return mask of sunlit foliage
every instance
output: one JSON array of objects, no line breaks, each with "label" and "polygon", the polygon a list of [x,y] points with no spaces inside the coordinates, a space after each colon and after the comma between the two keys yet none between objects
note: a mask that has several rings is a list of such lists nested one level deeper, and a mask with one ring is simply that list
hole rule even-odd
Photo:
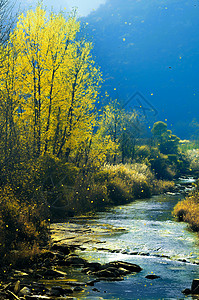
[{"label": "sunlit foliage", "polygon": [[25,149],[30,156],[38,156],[46,153],[50,153],[59,157],[73,157],[77,154],[77,150],[89,140],[91,136],[96,122],[96,118],[94,110],[94,104],[97,97],[101,82],[101,73],[95,66],[90,53],[92,45],[83,39],[77,39],[77,34],[80,29],[80,25],[74,13],[66,20],[62,14],[52,14],[48,18],[45,11],[39,5],[35,12],[31,10],[25,15],[21,15],[4,51],[3,64],[1,71],[0,81],[1,89],[1,105],[2,109],[5,113],[1,123],[6,123],[6,128],[4,128],[5,140],[4,155],[7,156],[7,152],[12,148],[8,144],[8,139],[12,139]]},{"label": "sunlit foliage", "polygon": [[195,231],[199,231],[199,194],[198,183],[196,189],[196,190],[184,200],[177,203],[177,204],[174,208],[173,214],[177,217],[179,221],[183,221],[189,223],[190,227]]},{"label": "sunlit foliage", "polygon": [[161,153],[166,154],[177,154],[178,152],[178,145],[180,140],[177,136],[172,133],[172,131],[167,129],[167,124],[161,121],[157,121],[159,122],[154,123],[153,127],[151,131],[153,134],[157,142],[157,144]]},{"label": "sunlit foliage", "polygon": [[[1,239],[2,255],[9,244],[11,249],[19,249],[24,242],[32,247],[38,242],[39,247],[46,239],[47,230],[45,219],[50,223],[49,212],[53,217],[66,216],[68,211],[73,210],[76,193],[83,199],[87,190],[87,184],[80,178],[85,178],[89,168],[98,167],[106,161],[107,153],[111,156],[115,153],[116,148],[109,135],[104,135],[101,126],[103,118],[98,115],[95,105],[102,81],[101,72],[94,62],[91,55],[92,44],[83,37],[79,38],[80,24],[76,18],[76,13],[72,12],[66,19],[63,13],[56,14],[52,13],[48,16],[42,6],[38,6],[35,11],[30,10],[20,16],[15,27],[9,36],[8,42],[0,47],[0,145],[0,169],[1,173],[0,182],[0,196],[1,200],[0,219],[0,230],[3,231],[7,225],[10,230],[5,231]],[[94,194],[102,201],[104,196],[98,197],[99,188],[93,186]],[[81,207],[83,202],[79,201]]]}]

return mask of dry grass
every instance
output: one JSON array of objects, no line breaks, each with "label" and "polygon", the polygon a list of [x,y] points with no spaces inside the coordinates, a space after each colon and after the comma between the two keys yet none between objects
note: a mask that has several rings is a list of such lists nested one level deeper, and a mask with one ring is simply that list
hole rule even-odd
[{"label": "dry grass", "polygon": [[166,192],[170,192],[174,191],[175,185],[176,184],[172,181],[162,180],[154,180],[153,183],[153,193],[156,194],[161,194]]},{"label": "dry grass", "polygon": [[139,182],[145,182],[143,181],[149,182],[153,180],[154,178],[154,176],[147,165],[139,163],[134,163],[136,164],[128,164],[122,165],[124,164],[112,165],[108,165],[108,164],[104,166],[104,170],[107,171],[108,171],[109,175],[114,178],[115,177],[121,178],[123,180],[127,180],[125,181],[134,183]]},{"label": "dry grass", "polygon": [[199,192],[197,191],[192,195],[188,197],[184,200],[178,203],[174,208],[173,215],[177,217],[179,221],[189,222],[191,228],[195,231],[199,231]]},{"label": "dry grass", "polygon": [[105,165],[103,169],[104,174],[107,174],[107,180],[108,184],[109,196],[113,202],[117,203],[122,202],[127,202],[139,198],[147,198],[154,194],[160,193],[172,190],[174,186],[174,182],[166,181],[161,180],[161,181],[156,180],[154,175],[146,164],[136,163],[134,164],[128,164],[122,165],[124,164],[114,165]]},{"label": "dry grass", "polygon": [[26,205],[18,200],[12,190],[9,186],[5,186],[4,188],[0,188],[0,247],[0,259],[4,258],[7,260],[10,251],[17,251],[12,254],[16,253],[21,256],[32,256],[35,251],[38,251],[38,245],[44,244],[48,238],[47,229],[47,225],[45,221],[41,219],[40,211],[36,204]]}]

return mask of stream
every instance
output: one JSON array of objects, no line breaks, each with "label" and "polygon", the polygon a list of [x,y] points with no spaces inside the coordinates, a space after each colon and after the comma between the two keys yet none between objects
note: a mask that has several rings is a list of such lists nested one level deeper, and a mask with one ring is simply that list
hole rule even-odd
[{"label": "stream", "polygon": [[[54,224],[56,229],[58,226],[62,233],[63,237],[68,239],[66,243],[74,243],[74,233],[77,232],[77,242],[80,246],[76,253],[90,262],[99,262],[101,264],[119,260],[137,264],[143,269],[140,273],[132,274],[124,277],[124,280],[118,281],[103,281],[95,282],[94,287],[89,287],[80,292],[75,299],[100,300],[106,299],[125,300],[148,300],[189,299],[199,299],[199,296],[190,295],[186,296],[181,292],[187,288],[191,288],[192,279],[199,278],[199,240],[197,234],[188,229],[188,225],[183,222],[176,222],[172,215],[173,207],[184,197],[181,193],[177,194],[168,193],[163,195],[154,196],[148,199],[143,199],[137,200],[127,205],[123,205],[109,208],[105,211],[74,218],[67,223]],[[73,268],[68,274],[69,278],[75,278],[75,280],[86,281],[96,279],[82,274],[80,270],[76,272]],[[191,189],[190,183],[194,182],[194,179],[182,179],[178,184],[185,189]],[[144,277],[152,274],[160,277],[153,280]]]},{"label": "stream", "polygon": [[[87,226],[96,232],[97,238],[101,241],[90,244],[82,251],[80,250],[78,254],[91,262],[97,262],[104,263],[117,260],[133,263],[140,265],[143,269],[140,273],[133,275],[126,276],[123,281],[110,282],[102,281],[95,283],[95,289],[90,289],[82,294],[78,299],[106,299],[131,300],[138,299],[143,300],[162,299],[199,299],[197,296],[186,296],[181,292],[186,288],[190,288],[193,279],[199,277],[199,242],[197,234],[190,231],[185,223],[175,221],[171,213],[175,204],[184,196],[176,195],[160,195],[146,199],[138,200],[127,205],[110,208],[105,212],[100,212],[89,218],[85,216],[73,220],[77,224]],[[151,280],[144,277],[149,274],[154,274],[161,277]]]}]

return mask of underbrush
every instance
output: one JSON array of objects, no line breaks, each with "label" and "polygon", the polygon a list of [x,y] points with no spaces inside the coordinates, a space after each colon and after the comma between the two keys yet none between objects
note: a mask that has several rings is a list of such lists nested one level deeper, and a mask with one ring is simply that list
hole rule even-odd
[{"label": "underbrush", "polygon": [[173,188],[174,184],[173,182],[157,181],[154,175],[146,164],[137,163],[131,164],[106,165],[99,171],[94,175],[96,184],[105,184],[107,188],[107,196],[109,203],[114,205],[127,203],[135,199],[144,198],[149,198],[152,194],[164,192],[166,190]]},{"label": "underbrush", "polygon": [[175,187],[175,183],[173,181],[161,180],[154,180],[153,183],[153,194],[157,194],[155,195],[161,194],[166,192],[170,192],[174,191]]},{"label": "underbrush", "polygon": [[87,212],[101,210],[108,206],[129,203],[135,199],[148,198],[153,194],[161,193],[172,189],[174,184],[168,181],[158,180],[155,177],[149,166],[143,163],[125,164],[112,165],[108,164],[100,168],[89,167],[81,169],[70,163],[67,163],[57,158],[46,155],[34,161],[28,161],[24,164],[15,165],[15,169],[11,172],[5,181],[7,184],[1,184],[0,191],[0,259],[3,263],[20,264],[27,261],[40,253],[41,249],[48,243],[48,226],[50,222],[60,221],[64,221],[69,217]]},{"label": "underbrush", "polygon": [[34,253],[39,252],[40,246],[44,246],[48,241],[48,225],[43,216],[43,209],[45,209],[42,204],[38,205],[34,203],[27,204],[17,199],[11,187],[7,186],[0,188],[0,256],[0,260],[4,263],[13,263],[17,261],[17,257],[31,257]]},{"label": "underbrush", "polygon": [[154,180],[154,176],[148,167],[144,164],[134,163],[136,164],[128,164],[122,165],[124,164],[112,165],[106,165],[102,171],[107,172],[108,174],[108,182],[107,180],[109,196],[111,200],[114,204],[119,203],[124,203],[130,201],[137,198],[147,198],[151,196],[152,190],[152,181]]},{"label": "underbrush", "polygon": [[175,184],[171,181],[157,180],[154,175],[146,164],[137,163],[133,164],[123,164],[113,165],[107,164],[100,169],[88,170],[83,175],[81,171],[77,176],[76,181],[72,189],[72,192],[67,202],[67,207],[62,210],[63,218],[67,215],[75,215],[90,211],[101,210],[108,206],[129,203],[135,199],[147,198],[151,197],[151,195],[173,190]]}]

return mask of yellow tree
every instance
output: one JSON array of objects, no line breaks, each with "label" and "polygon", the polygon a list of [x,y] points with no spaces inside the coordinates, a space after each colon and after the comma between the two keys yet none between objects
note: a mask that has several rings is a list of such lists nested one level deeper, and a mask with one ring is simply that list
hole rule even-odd
[{"label": "yellow tree", "polygon": [[15,87],[16,79],[15,81],[16,75],[16,57],[14,53],[12,48],[8,45],[6,51],[1,47],[0,53],[1,57],[1,68],[0,79],[1,77],[0,86],[0,136],[1,158],[4,166],[9,161],[10,163],[14,155],[13,151],[18,147],[18,138],[16,125],[14,121],[14,115],[18,106],[18,100],[16,96],[15,90],[16,86]]},{"label": "yellow tree", "polygon": [[[20,133],[20,142],[30,148],[29,153],[38,156],[47,153],[51,153],[59,157],[64,156],[68,159],[69,155],[74,158],[78,149],[82,144],[86,140],[91,136],[95,122],[94,103],[97,98],[101,82],[101,72],[96,68],[91,56],[91,51],[92,45],[84,40],[77,40],[77,34],[80,29],[80,25],[76,19],[75,14],[71,15],[66,21],[63,14],[51,14],[48,18],[45,11],[39,5],[35,11],[31,10],[27,12],[26,17],[22,14],[19,18],[16,27],[11,34],[6,50],[9,54],[10,59],[12,62],[13,73],[12,93],[16,104],[13,110],[13,119]],[[7,92],[7,78],[5,75],[8,71],[8,66],[5,62],[0,77],[1,91]]]}]

